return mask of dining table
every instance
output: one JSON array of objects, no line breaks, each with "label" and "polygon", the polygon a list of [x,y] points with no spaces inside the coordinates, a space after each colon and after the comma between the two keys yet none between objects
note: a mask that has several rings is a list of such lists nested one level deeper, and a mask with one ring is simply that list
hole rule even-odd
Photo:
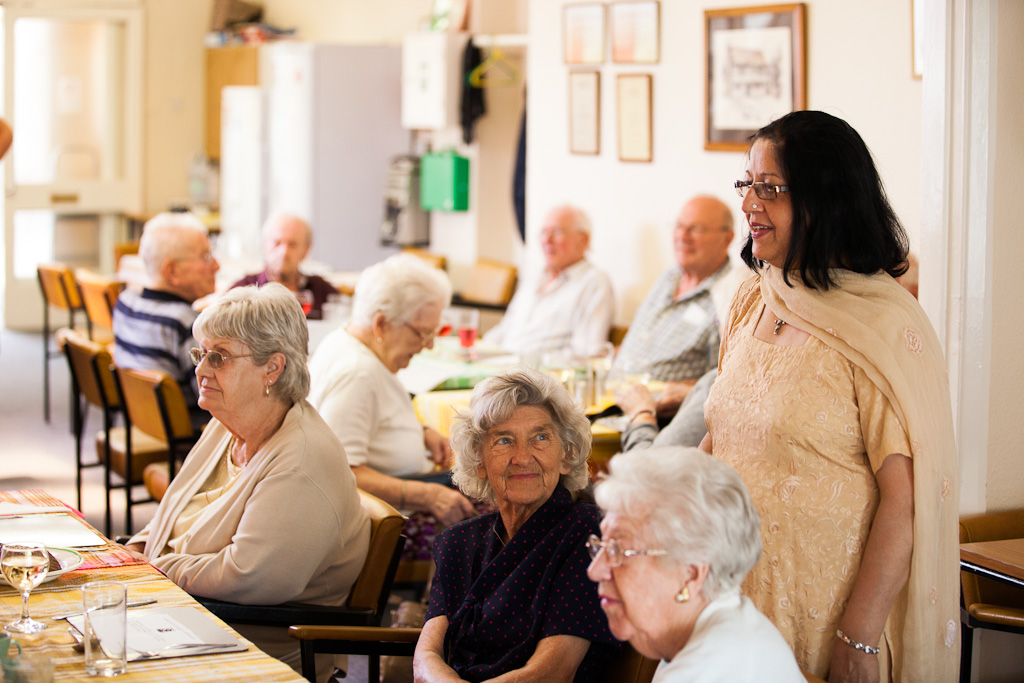
[{"label": "dining table", "polygon": [[[116,678],[126,681],[174,681],[178,683],[205,681],[305,681],[302,677],[288,666],[264,653],[212,614],[145,560],[106,538],[87,523],[79,512],[40,489],[0,491],[0,523],[18,518],[29,518],[41,528],[69,526],[68,518],[75,520],[86,530],[99,536],[101,545],[75,550],[81,557],[81,564],[34,588],[29,599],[30,616],[48,627],[34,635],[11,634],[26,653],[39,653],[54,662],[54,681],[96,681],[85,670],[84,653],[75,649],[76,641],[69,632],[65,616],[82,610],[82,585],[95,581],[120,581],[126,585],[129,604],[153,599],[155,603],[131,608],[129,614],[148,609],[185,608],[198,611],[239,641],[240,650],[129,661],[126,672]],[[21,596],[4,582],[0,590],[0,618],[4,624],[17,619],[21,609]]]},{"label": "dining table", "polygon": [[960,544],[960,562],[962,570],[1020,588],[1024,588],[1024,538],[998,540]]}]

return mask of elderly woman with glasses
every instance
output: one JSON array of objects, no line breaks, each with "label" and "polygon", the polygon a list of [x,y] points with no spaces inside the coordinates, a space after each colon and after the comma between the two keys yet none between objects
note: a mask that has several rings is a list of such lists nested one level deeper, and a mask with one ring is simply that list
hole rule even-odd
[{"label": "elderly woman with glasses", "polygon": [[[447,440],[433,429],[420,425],[408,393],[395,375],[419,352],[432,347],[442,312],[451,300],[451,287],[446,275],[414,256],[400,253],[364,270],[355,287],[352,317],[347,326],[328,335],[315,351],[309,366],[312,377],[310,400],[342,442],[360,488],[383,499],[401,510],[428,513],[445,527],[476,513],[472,503],[447,483],[451,452]],[[412,540],[429,558],[422,535]],[[434,520],[427,518],[421,523],[432,526]]]},{"label": "elderly woman with glasses", "polygon": [[722,344],[719,374],[704,409],[709,432],[701,446],[740,471],[762,518],[764,553],[744,584],[744,592],[780,630],[804,669],[831,682],[901,680],[904,671],[915,680],[951,680],[958,657],[957,471],[945,360],[930,322],[916,300],[893,279],[907,270],[907,237],[887,198],[866,143],[848,123],[822,112],[798,110],[771,123],[753,135],[745,178],[735,183],[751,231],[741,254],[755,274],[734,297]]},{"label": "elderly woman with glasses", "polygon": [[[199,386],[199,405],[214,417],[171,483],[150,524],[127,543],[129,548],[143,553],[154,566],[190,594],[245,604],[305,603],[334,606],[343,605],[366,557],[371,529],[341,444],[306,398],[309,384],[306,356],[308,335],[305,317],[297,300],[284,286],[274,283],[261,288],[245,287],[231,290],[199,315],[192,330],[199,347],[191,351]],[[248,637],[258,639],[262,648],[288,661],[286,653],[298,655],[283,629],[279,635],[285,646],[274,648],[273,634],[241,629]]]},{"label": "elderly woman with glasses", "polygon": [[649,658],[663,660],[654,678],[655,683],[685,683],[696,680],[759,683],[804,683],[789,646],[776,629],[739,590],[740,583],[757,560],[761,550],[759,516],[739,475],[731,467],[693,447],[655,447],[617,456],[610,461],[610,473],[596,487],[596,499],[605,514],[600,526],[602,538],[591,536],[587,546],[593,559],[587,573],[598,585],[598,593],[613,634]]},{"label": "elderly woman with glasses", "polygon": [[435,547],[436,570],[426,621],[415,652],[414,667],[417,682],[486,680],[593,681],[616,644],[599,609],[597,595],[586,578],[586,538],[599,529],[597,507],[576,500],[576,493],[587,485],[591,438],[589,421],[557,380],[525,368],[490,378],[475,387],[468,412],[458,415],[452,428],[452,444],[456,453],[453,480],[469,496],[494,503],[498,511],[471,519],[442,532]]}]

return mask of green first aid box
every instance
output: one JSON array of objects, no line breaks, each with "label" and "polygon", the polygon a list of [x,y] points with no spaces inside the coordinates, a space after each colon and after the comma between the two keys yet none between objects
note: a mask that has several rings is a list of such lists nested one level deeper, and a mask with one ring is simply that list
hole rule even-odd
[{"label": "green first aid box", "polygon": [[469,159],[456,155],[453,150],[443,152],[426,154],[421,158],[420,175],[420,203],[423,210],[464,211],[468,210],[469,178]]}]

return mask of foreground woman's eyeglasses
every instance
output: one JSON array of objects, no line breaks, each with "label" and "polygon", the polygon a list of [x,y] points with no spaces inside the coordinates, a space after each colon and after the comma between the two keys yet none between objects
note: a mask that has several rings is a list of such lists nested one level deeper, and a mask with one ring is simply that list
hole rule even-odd
[{"label": "foreground woman's eyeglasses", "polygon": [[231,356],[215,351],[210,351],[204,352],[197,348],[192,348],[189,353],[193,364],[198,367],[205,357],[208,362],[209,366],[214,369],[221,369],[224,365],[226,361],[237,358],[251,357],[256,354],[244,354]]},{"label": "foreground woman's eyeglasses", "polygon": [[621,566],[625,558],[640,556],[659,556],[666,555],[668,551],[657,549],[639,550],[625,549],[614,539],[603,541],[595,535],[590,535],[586,543],[587,550],[592,560],[596,560],[599,554],[604,551],[606,560],[611,567],[617,567]]}]

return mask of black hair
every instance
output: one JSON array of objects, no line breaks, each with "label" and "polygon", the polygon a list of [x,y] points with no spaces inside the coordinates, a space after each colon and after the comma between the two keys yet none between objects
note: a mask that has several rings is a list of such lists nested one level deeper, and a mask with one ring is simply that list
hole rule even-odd
[{"label": "black hair", "polygon": [[[827,290],[837,284],[830,274],[830,269],[838,267],[867,275],[882,270],[896,278],[906,272],[909,243],[905,230],[890,205],[870,151],[858,133],[846,121],[819,111],[796,111],[781,117],[757,131],[750,139],[750,147],[759,141],[771,143],[780,172],[788,184],[793,216],[791,236],[783,267],[784,281],[789,284],[788,272],[797,269],[804,283],[813,289]],[[752,255],[752,239],[749,235],[740,254],[744,262],[756,272],[764,264]]]}]

